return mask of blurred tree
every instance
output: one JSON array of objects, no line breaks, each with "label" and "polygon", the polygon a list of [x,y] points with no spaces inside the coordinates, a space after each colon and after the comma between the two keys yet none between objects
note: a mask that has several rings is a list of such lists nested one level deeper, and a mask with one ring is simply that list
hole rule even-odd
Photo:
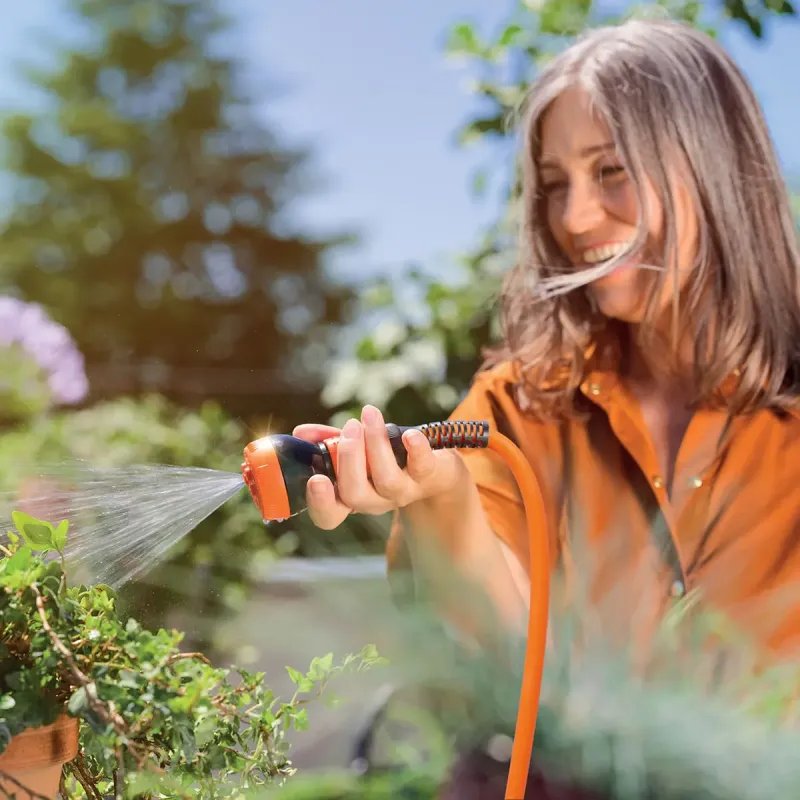
[{"label": "blurred tree", "polygon": [[467,60],[475,77],[473,85],[478,101],[476,115],[459,130],[459,142],[463,145],[490,140],[499,161],[476,174],[474,184],[478,192],[501,183],[501,212],[497,221],[472,250],[440,270],[415,268],[391,281],[382,280],[362,292],[363,312],[376,318],[350,358],[333,369],[323,396],[339,422],[366,401],[382,405],[388,419],[403,425],[447,417],[465,390],[481,361],[481,351],[496,333],[495,299],[504,273],[513,263],[516,240],[514,205],[518,188],[516,174],[508,168],[514,163],[516,141],[511,121],[540,66],[589,26],[614,22],[631,15],[679,18],[713,33],[726,24],[742,25],[757,38],[762,37],[768,16],[796,14],[794,7],[784,0],[720,0],[712,4],[686,0],[661,0],[651,3],[615,4],[623,13],[608,13],[609,4],[586,0],[516,0],[511,12],[491,37],[483,37],[470,22],[460,22],[452,27],[447,44],[447,54]]},{"label": "blurred tree", "polygon": [[14,186],[13,202],[1,226],[0,285],[46,306],[72,332],[86,358],[94,399],[155,390],[179,402],[214,397],[235,414],[249,415],[271,408],[287,412],[282,424],[318,416],[319,373],[327,358],[331,325],[343,320],[349,291],[328,281],[323,270],[324,253],[347,237],[318,238],[293,230],[284,217],[286,204],[303,187],[305,153],[284,147],[255,115],[252,102],[242,89],[237,61],[225,54],[219,38],[232,28],[213,0],[67,0],[67,6],[86,31],[79,46],[61,49],[53,70],[28,69],[29,81],[48,96],[43,110],[6,116],[3,127],[9,172]]}]

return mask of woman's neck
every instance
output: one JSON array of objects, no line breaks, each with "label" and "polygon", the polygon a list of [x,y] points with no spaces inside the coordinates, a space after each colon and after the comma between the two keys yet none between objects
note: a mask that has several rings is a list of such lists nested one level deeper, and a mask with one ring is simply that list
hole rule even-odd
[{"label": "woman's neck", "polygon": [[675,399],[687,399],[692,396],[694,380],[692,365],[693,356],[691,341],[687,339],[680,348],[677,360],[671,356],[672,345],[668,337],[658,334],[654,344],[643,346],[637,326],[627,325],[623,343],[623,358],[621,369],[623,379],[639,392],[651,395],[656,394]]}]

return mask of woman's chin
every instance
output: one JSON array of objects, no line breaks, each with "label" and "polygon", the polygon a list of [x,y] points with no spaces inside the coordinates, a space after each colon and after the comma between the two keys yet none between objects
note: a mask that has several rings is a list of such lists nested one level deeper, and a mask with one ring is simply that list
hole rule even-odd
[{"label": "woman's chin", "polygon": [[600,285],[596,283],[588,288],[598,310],[606,317],[629,323],[638,323],[643,320],[645,313],[645,304],[639,291],[634,291],[629,287],[613,285]]}]

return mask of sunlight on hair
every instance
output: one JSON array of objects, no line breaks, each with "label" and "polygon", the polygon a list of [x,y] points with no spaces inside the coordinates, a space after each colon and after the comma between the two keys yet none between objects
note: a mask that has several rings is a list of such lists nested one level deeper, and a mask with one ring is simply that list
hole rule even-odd
[{"label": "sunlight on hair", "polygon": [[[607,276],[620,266],[624,265],[628,257],[628,253],[623,253],[613,258],[590,267],[578,268],[557,274],[544,277],[537,277],[532,290],[538,300],[548,300],[586,286],[597,280]],[[658,272],[662,271],[663,267],[651,264],[640,263],[631,266],[633,268]]]}]

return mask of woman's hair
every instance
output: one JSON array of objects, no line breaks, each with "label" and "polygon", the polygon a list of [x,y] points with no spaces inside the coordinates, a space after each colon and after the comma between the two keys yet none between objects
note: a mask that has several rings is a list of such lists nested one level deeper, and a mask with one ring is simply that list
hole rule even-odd
[{"label": "woman's hair", "polygon": [[[760,107],[745,78],[724,50],[708,36],[682,23],[638,20],[589,32],[549,64],[532,86],[525,106],[522,155],[522,222],[520,259],[504,283],[502,299],[503,344],[488,352],[484,367],[510,359],[520,368],[516,394],[522,408],[542,416],[570,415],[575,409],[576,390],[595,360],[614,345],[621,327],[596,312],[584,287],[591,276],[614,267],[621,259],[591,270],[575,270],[549,232],[544,198],[538,179],[541,119],[553,100],[568,88],[581,87],[608,126],[620,158],[644,209],[644,181],[649,179],[664,211],[664,268],[658,272],[644,321],[653,323],[656,299],[678,258],[675,204],[669,176],[677,169],[690,192],[698,221],[698,246],[695,265],[683,291],[673,293],[670,320],[673,340],[665,348],[674,357],[678,332],[690,330],[695,343],[696,403],[721,398],[718,388],[736,374],[735,388],[722,399],[737,413],[765,407],[781,408],[796,403],[800,388],[800,255],[788,196]],[[627,253],[637,251],[647,238],[647,217],[640,210],[638,234]],[[645,337],[652,325],[639,326]],[[665,347],[653,340],[642,345]]]}]

